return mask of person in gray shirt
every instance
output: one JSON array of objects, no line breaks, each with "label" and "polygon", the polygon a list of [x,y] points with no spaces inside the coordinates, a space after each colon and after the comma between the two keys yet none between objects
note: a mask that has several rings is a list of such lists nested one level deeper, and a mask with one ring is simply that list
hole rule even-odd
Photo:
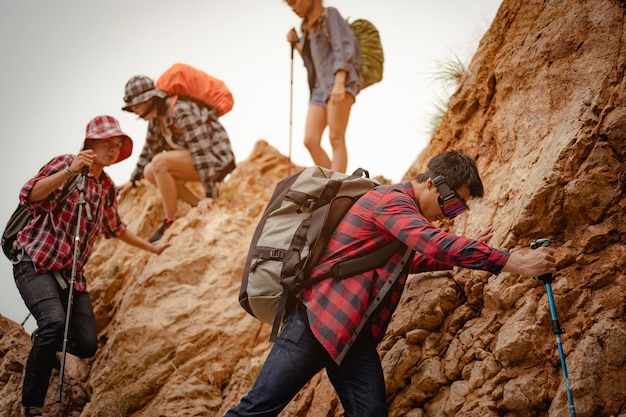
[{"label": "person in gray shirt", "polygon": [[[361,52],[358,40],[350,25],[334,7],[324,7],[321,0],[285,0],[296,14],[302,18],[301,38],[294,29],[288,32],[287,39],[300,54],[308,73],[308,81],[311,94],[305,128],[304,143],[316,165],[342,172],[346,171],[348,158],[345,137],[351,108],[363,84],[361,73]],[[328,125],[332,151],[331,159],[321,146],[322,134]]]}]

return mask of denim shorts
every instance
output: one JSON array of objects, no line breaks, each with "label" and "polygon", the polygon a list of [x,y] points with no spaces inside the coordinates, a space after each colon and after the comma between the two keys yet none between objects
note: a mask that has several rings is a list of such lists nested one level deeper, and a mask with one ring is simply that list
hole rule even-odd
[{"label": "denim shorts", "polygon": [[324,98],[324,93],[319,82],[316,82],[316,84],[311,94],[309,105],[318,105],[324,107],[326,107],[326,101]]},{"label": "denim shorts", "polygon": [[[317,105],[323,107],[327,107],[327,101],[324,97],[324,93],[319,83],[317,83],[312,93],[310,98],[309,105]],[[345,93],[350,95],[356,99],[356,93],[352,91],[347,87]]]}]

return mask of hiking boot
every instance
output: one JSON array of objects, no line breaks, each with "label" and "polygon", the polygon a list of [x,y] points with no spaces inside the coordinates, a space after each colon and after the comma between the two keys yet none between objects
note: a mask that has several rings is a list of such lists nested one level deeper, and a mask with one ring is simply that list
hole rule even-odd
[{"label": "hiking boot", "polygon": [[174,221],[173,219],[165,219],[162,224],[156,232],[150,237],[149,241],[151,242],[155,242],[161,239],[163,236],[166,230],[171,226]]},{"label": "hiking boot", "polygon": [[43,416],[43,407],[22,406],[22,412],[24,416],[28,417]]}]

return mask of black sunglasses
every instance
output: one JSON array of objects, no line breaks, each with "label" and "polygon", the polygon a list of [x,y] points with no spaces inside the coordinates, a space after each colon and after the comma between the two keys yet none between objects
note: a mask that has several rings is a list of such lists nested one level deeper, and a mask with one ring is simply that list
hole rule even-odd
[{"label": "black sunglasses", "polygon": [[463,197],[450,188],[446,182],[444,177],[440,175],[432,179],[433,183],[437,188],[440,194],[438,201],[440,208],[445,216],[451,219],[470,209]]}]

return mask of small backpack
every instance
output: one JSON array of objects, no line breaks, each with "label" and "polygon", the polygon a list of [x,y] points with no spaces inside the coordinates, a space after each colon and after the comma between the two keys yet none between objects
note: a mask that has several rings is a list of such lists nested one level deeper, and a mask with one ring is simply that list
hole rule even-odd
[{"label": "small backpack", "polygon": [[274,341],[284,317],[296,305],[298,292],[323,279],[330,278],[341,279],[375,268],[387,261],[402,244],[397,240],[361,257],[334,264],[331,273],[313,280],[309,276],[310,269],[318,263],[333,232],[348,210],[358,198],[378,185],[378,181],[369,178],[367,171],[359,168],[351,176],[320,167],[313,166],[280,181],[276,186],[253,235],[243,273],[239,297],[240,305],[251,315],[266,323],[273,324],[270,340]]},{"label": "small backpack", "polygon": [[164,91],[170,96],[184,96],[216,109],[220,117],[227,113],[233,108],[234,100],[230,91],[223,81],[187,64],[180,63],[176,63],[169,68],[157,79],[156,84],[157,88]]},{"label": "small backpack", "polygon": [[[17,239],[17,235],[33,218],[32,213],[23,204],[19,203],[8,221],[2,234],[1,243],[2,249],[6,257],[13,263],[17,263],[20,261],[16,257],[17,254],[13,245]],[[65,186],[58,201],[64,201],[77,186],[81,176],[74,176]],[[109,207],[113,205],[116,197],[116,192],[115,187],[111,187],[108,191],[105,201],[105,207]],[[58,203],[57,208],[61,207]]]},{"label": "small backpack", "polygon": [[353,29],[360,44],[362,59],[362,66],[361,71],[364,82],[362,89],[381,81],[383,77],[383,73],[384,55],[379,33],[376,27],[370,21],[363,19],[358,19],[349,24]]},{"label": "small backpack", "polygon": [[[13,245],[17,238],[17,234],[33,219],[32,213],[22,204],[18,202],[18,205],[8,221],[2,234],[1,245],[5,255],[13,264],[17,261],[15,257],[16,254]],[[65,201],[74,188],[76,188],[79,176],[75,176],[64,188],[59,201]]]}]

